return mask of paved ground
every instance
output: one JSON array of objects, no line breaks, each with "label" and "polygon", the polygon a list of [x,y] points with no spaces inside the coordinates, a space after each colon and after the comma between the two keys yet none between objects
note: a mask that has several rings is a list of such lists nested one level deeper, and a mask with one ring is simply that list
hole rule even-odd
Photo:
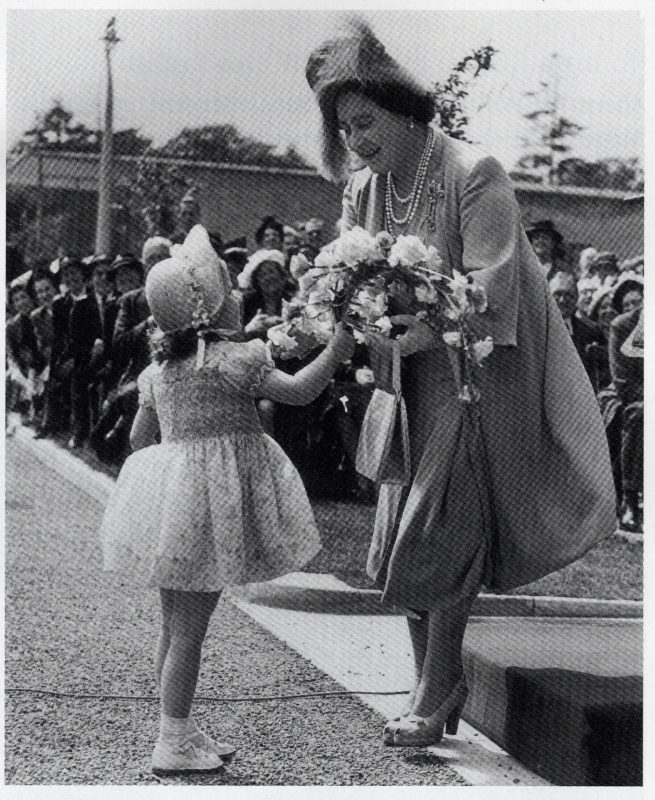
[{"label": "paved ground", "polygon": [[[235,703],[198,703],[198,716],[217,732],[247,743],[228,775],[211,782],[241,784],[445,784],[465,781],[475,785],[542,785],[547,783],[523,767],[480,733],[480,728],[502,744],[507,697],[503,695],[506,665],[551,666],[610,674],[636,674],[640,668],[641,620],[472,618],[466,639],[467,672],[474,676],[467,717],[478,729],[462,723],[459,735],[430,750],[407,752],[380,747],[379,734],[384,718],[397,710],[410,683],[411,659],[405,619],[382,609],[372,593],[353,591],[330,575],[292,574],[269,584],[229,592],[212,624],[199,692],[201,696],[242,697],[313,693],[314,697]],[[157,611],[154,597],[102,574],[95,532],[110,482],[50,443],[13,442],[9,445],[7,513],[11,524],[7,552],[7,687],[20,673],[46,685],[101,686],[94,691],[153,694],[149,660],[156,633]],[[52,782],[149,783],[148,760],[156,725],[157,703],[98,700],[65,700],[10,694],[8,703],[7,781],[41,783],[53,769],[62,776]],[[53,758],[34,772],[33,729],[41,730]],[[64,736],[87,715],[85,755],[80,758],[79,741]],[[113,772],[132,752],[138,755],[138,768]],[[360,697],[321,695],[346,688]],[[56,468],[59,475],[33,458],[34,451]],[[59,728],[53,730],[47,721],[57,709]],[[108,735],[100,749],[94,735]],[[77,743],[70,751],[60,749],[68,741]],[[579,614],[579,608],[566,607],[567,614]]]},{"label": "paved ground", "polygon": [[[96,537],[102,506],[38,461],[19,443],[8,440],[6,450],[6,637],[5,782],[9,784],[153,784],[158,782],[149,772],[149,759],[157,728],[158,702],[54,697],[11,691],[28,688],[79,694],[155,695],[150,663],[158,619],[155,593],[127,585],[101,572],[99,543]],[[199,696],[224,698],[222,702],[198,701],[196,716],[210,730],[237,743],[240,749],[227,774],[192,782],[233,785],[459,785],[465,781],[436,754],[386,749],[379,740],[384,718],[353,696],[320,696],[343,688],[225,599],[210,628],[198,692]],[[243,698],[311,694],[309,698],[247,701]]]}]

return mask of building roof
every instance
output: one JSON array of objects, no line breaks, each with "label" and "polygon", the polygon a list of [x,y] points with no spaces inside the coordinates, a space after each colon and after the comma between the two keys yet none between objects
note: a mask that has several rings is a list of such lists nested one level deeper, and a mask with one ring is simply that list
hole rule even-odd
[{"label": "building roof", "polygon": [[[48,150],[41,150],[41,161],[42,183],[46,188],[89,191],[96,191],[98,182],[99,154]],[[208,172],[241,172],[303,176],[315,179],[320,174],[315,170],[222,163],[146,156],[147,160],[195,171]],[[643,199],[643,195],[636,195],[632,192],[584,187],[543,185],[530,182],[512,181],[515,191],[542,194],[583,197],[601,197],[631,201]],[[36,151],[27,151],[7,163],[6,185],[28,187],[38,187],[39,157]],[[116,178],[132,179],[137,164],[143,157],[118,155],[113,158]]]},{"label": "building roof", "polygon": [[[7,163],[6,181],[8,185],[27,187],[39,186],[39,167],[41,171],[41,182],[46,188],[91,191],[97,191],[100,154],[96,153],[81,153],[64,151],[42,150],[40,151],[26,151]],[[316,170],[258,166],[254,165],[229,164],[201,161],[145,156],[145,160],[201,172],[241,172],[295,175],[316,178],[318,174]],[[141,156],[115,155],[113,161],[116,177],[132,177]]]}]

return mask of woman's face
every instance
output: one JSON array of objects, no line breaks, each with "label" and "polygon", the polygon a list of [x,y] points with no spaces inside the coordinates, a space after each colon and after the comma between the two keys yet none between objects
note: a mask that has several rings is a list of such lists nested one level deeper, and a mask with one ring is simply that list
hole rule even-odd
[{"label": "woman's face", "polygon": [[598,322],[605,328],[609,328],[610,323],[617,315],[617,313],[613,307],[612,302],[612,296],[607,293],[600,302],[598,309]]},{"label": "woman's face", "polygon": [[27,315],[33,310],[33,304],[29,294],[25,291],[18,291],[13,294],[12,300],[12,304],[16,313],[20,314]]},{"label": "woman's face", "polygon": [[552,258],[554,247],[554,243],[552,238],[547,232],[535,232],[530,239],[533,249],[538,257],[550,260]]},{"label": "woman's face", "polygon": [[279,233],[280,232],[273,228],[266,228],[263,233],[261,245],[263,249],[281,249],[282,241]]},{"label": "woman's face", "polygon": [[344,137],[346,145],[353,152],[375,173],[397,172],[403,167],[407,151],[408,121],[403,117],[387,111],[368,98],[348,91],[338,97],[336,103],[336,112],[338,125]]},{"label": "woman's face", "polygon": [[585,287],[579,291],[577,304],[577,308],[582,312],[585,313],[589,307],[596,291],[596,287]]},{"label": "woman's face", "polygon": [[622,312],[625,313],[632,311],[643,306],[643,292],[638,289],[634,289],[627,292],[622,299]]},{"label": "woman's face", "polygon": [[277,264],[273,262],[263,262],[260,266],[255,275],[255,282],[264,296],[276,296],[280,295],[284,287],[285,281]]},{"label": "woman's face", "polygon": [[36,280],[34,288],[38,304],[42,306],[46,305],[50,306],[56,294],[55,288],[50,280],[44,279]]}]

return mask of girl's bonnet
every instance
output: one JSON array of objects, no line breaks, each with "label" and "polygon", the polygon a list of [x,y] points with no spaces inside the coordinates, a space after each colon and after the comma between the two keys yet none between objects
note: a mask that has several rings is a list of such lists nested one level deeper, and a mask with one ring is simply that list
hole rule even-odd
[{"label": "girl's bonnet", "polygon": [[194,328],[199,336],[196,369],[204,364],[205,336],[209,331],[230,338],[241,328],[239,303],[231,294],[231,280],[226,266],[212,248],[207,231],[200,225],[195,225],[190,231],[182,244],[171,248],[171,257],[156,264],[149,272],[146,280],[145,291],[151,314],[163,334],[172,334]]}]

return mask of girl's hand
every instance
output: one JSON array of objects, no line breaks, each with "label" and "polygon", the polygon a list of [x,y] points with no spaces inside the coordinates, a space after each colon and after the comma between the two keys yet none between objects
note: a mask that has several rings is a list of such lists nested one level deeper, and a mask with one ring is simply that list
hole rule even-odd
[{"label": "girl's hand", "polygon": [[356,343],[351,331],[343,322],[338,322],[335,327],[335,333],[330,343],[333,351],[341,362],[348,360],[353,356]]}]

